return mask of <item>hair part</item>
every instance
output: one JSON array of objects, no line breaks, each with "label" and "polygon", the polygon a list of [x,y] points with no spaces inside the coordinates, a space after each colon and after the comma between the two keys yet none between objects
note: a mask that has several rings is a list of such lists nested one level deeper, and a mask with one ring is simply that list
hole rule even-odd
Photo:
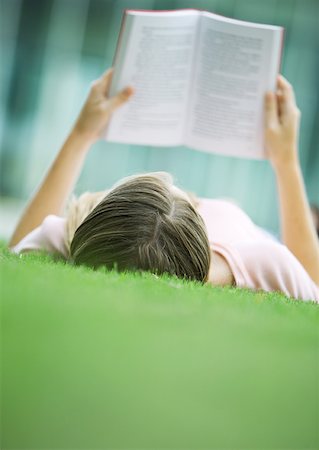
[{"label": "hair part", "polygon": [[150,271],[157,274],[168,273],[179,277],[202,281],[207,281],[210,263],[210,249],[204,222],[191,203],[187,199],[173,194],[169,181],[162,177],[150,174],[146,174],[128,178],[114,188],[105,195],[81,223],[76,230],[70,245],[70,256],[75,264],[83,264],[96,268],[100,266],[104,266],[111,269],[115,267],[120,271],[131,270]]}]

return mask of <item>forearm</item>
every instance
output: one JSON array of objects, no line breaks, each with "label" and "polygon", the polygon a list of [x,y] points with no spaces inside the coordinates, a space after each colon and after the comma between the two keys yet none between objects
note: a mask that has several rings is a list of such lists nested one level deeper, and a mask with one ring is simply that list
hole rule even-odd
[{"label": "forearm", "polygon": [[50,168],[42,183],[26,208],[8,245],[14,246],[27,234],[40,225],[46,216],[50,214],[61,214],[68,198],[78,178],[87,153],[91,145],[103,136],[113,111],[128,101],[133,93],[132,87],[127,87],[112,97],[107,96],[112,76],[112,70],[107,70],[102,76],[93,83],[85,103],[76,121],[74,128]]},{"label": "forearm", "polygon": [[315,283],[319,285],[319,243],[311,215],[310,207],[308,202],[302,174],[299,163],[295,162],[288,165],[276,167],[275,170],[279,196],[282,238],[283,242],[301,263]]},{"label": "forearm", "polygon": [[35,228],[40,225],[46,216],[50,214],[61,215],[66,202],[75,185],[82,168],[83,164],[91,143],[90,139],[85,139],[73,130],[66,140],[39,187],[27,206],[9,242],[9,246],[14,246],[24,237]]}]

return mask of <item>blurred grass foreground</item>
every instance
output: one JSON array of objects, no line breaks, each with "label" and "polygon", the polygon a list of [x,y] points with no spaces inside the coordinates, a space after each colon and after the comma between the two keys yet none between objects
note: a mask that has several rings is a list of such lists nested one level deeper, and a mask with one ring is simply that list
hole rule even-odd
[{"label": "blurred grass foreground", "polygon": [[253,293],[245,290],[213,288],[168,277],[156,277],[150,274],[122,274],[78,268],[35,254],[13,255],[2,249],[0,256],[1,265],[2,385],[2,449],[109,449],[118,448],[153,449],[157,448],[222,449],[314,449],[319,447],[318,337],[318,305],[288,299],[278,294]]}]

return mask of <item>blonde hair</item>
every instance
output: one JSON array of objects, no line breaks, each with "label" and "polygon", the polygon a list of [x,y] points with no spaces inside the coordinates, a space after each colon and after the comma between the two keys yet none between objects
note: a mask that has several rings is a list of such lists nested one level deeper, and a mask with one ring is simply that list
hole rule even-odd
[{"label": "blonde hair", "polygon": [[95,193],[86,193],[70,206],[67,229],[71,260],[76,264],[84,264],[95,268],[102,265],[109,268],[117,267],[118,270],[144,270],[159,274],[166,273],[206,282],[210,263],[210,250],[205,226],[203,220],[194,207],[191,199],[175,194],[170,187],[172,180],[168,173],[152,173],[127,178],[123,180],[110,191]]},{"label": "blonde hair", "polygon": [[73,196],[70,201],[67,207],[66,214],[67,221],[66,222],[66,245],[69,253],[70,249],[70,245],[73,238],[76,230],[84,220],[106,195],[107,195],[108,191],[93,192],[87,192],[83,194],[79,197]]}]

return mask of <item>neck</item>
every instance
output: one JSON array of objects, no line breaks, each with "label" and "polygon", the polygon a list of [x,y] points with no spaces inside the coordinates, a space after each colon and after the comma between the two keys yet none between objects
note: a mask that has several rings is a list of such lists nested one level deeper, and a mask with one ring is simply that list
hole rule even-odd
[{"label": "neck", "polygon": [[208,283],[213,285],[224,286],[228,286],[235,285],[235,281],[233,273],[226,259],[220,254],[212,250],[211,264],[208,279]]}]

